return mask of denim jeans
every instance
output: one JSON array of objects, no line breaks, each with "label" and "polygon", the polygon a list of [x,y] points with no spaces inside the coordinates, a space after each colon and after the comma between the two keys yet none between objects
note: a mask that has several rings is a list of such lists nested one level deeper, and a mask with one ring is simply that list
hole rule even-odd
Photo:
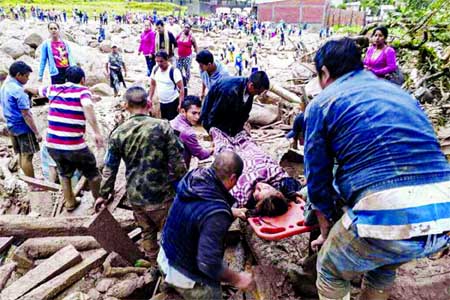
[{"label": "denim jeans", "polygon": [[385,290],[391,287],[395,279],[396,269],[402,264],[415,259],[425,257],[444,249],[450,245],[450,236],[443,234],[416,237],[406,240],[385,240],[359,237],[354,224],[347,230],[342,224],[342,218],[332,228],[327,239],[318,255],[317,268],[318,276],[316,284],[320,295],[333,299],[340,299],[350,292],[350,281],[364,274],[364,282],[367,287],[379,290]]}]

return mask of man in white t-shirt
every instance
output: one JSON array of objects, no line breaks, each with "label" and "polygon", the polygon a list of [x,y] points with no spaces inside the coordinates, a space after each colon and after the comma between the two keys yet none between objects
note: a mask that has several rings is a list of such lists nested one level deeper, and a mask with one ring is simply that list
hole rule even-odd
[{"label": "man in white t-shirt", "polygon": [[167,51],[161,50],[156,53],[155,56],[156,65],[152,70],[150,79],[151,79],[149,94],[149,103],[151,103],[156,89],[160,104],[161,118],[171,120],[175,118],[178,114],[178,112],[184,99],[184,88],[182,75],[180,70],[170,65]]},{"label": "man in white t-shirt", "polygon": [[172,33],[176,39],[181,32],[181,28],[177,21],[175,21],[175,19],[172,15],[168,17],[168,23],[166,26],[168,31]]}]

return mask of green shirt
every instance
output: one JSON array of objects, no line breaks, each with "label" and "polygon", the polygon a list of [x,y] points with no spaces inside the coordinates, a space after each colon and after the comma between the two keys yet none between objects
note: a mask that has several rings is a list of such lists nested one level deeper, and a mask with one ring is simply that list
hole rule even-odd
[{"label": "green shirt", "polygon": [[153,118],[147,115],[134,115],[114,130],[111,134],[103,172],[103,179],[100,191],[100,195],[105,198],[113,192],[114,184],[121,159],[123,159],[126,165],[127,195],[129,201],[132,205],[143,206],[150,204],[157,204],[174,197],[175,193],[175,185],[187,171],[182,156],[183,148],[170,126],[168,121]]}]

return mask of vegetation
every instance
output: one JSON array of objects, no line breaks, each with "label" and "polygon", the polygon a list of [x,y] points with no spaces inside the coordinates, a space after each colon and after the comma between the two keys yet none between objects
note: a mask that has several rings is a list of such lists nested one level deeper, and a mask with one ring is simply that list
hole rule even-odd
[{"label": "vegetation", "polygon": [[70,11],[75,8],[81,9],[83,11],[87,11],[91,16],[94,12],[98,14],[106,10],[109,12],[113,12],[122,14],[129,11],[136,12],[145,12],[150,13],[156,9],[160,15],[178,14],[178,9],[181,9],[181,14],[184,14],[187,8],[167,2],[142,2],[118,0],[108,0],[110,1],[102,0],[75,0],[71,1],[61,0],[26,0],[22,1],[6,0],[4,1],[0,0],[0,6],[5,7],[5,8],[20,5],[25,5],[28,9],[32,6],[38,6],[44,9],[53,9]]}]

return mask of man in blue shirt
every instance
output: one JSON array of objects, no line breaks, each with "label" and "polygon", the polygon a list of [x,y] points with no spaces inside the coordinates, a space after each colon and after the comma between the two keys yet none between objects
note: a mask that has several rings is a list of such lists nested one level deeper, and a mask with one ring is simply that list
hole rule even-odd
[{"label": "man in blue shirt", "polygon": [[206,94],[206,89],[210,89],[215,83],[225,77],[229,76],[227,69],[220,62],[220,61],[215,59],[213,55],[210,51],[205,49],[199,52],[196,57],[196,61],[198,62],[200,69],[200,75],[202,82],[202,90],[200,98],[203,100]]},{"label": "man in blue shirt", "polygon": [[[316,54],[315,62],[322,91],[308,106],[305,113],[305,162],[309,199],[314,207],[320,224],[321,236],[311,243],[314,249],[323,244],[318,256],[317,268],[318,274],[317,285],[320,299],[350,299],[350,280],[364,276],[360,300],[388,299],[388,290],[394,282],[396,267],[413,259],[428,256],[449,246],[450,214],[450,167],[440,148],[432,126],[416,99],[398,87],[364,70],[359,51],[351,39],[346,38],[327,42]],[[342,204],[347,210],[331,229],[331,221]],[[338,166],[333,173],[335,162]]]},{"label": "man in blue shirt", "polygon": [[32,71],[31,67],[21,61],[16,61],[9,67],[9,77],[3,85],[0,91],[0,99],[4,116],[7,122],[7,126],[11,137],[13,146],[15,153],[19,155],[20,166],[26,176],[34,177],[34,171],[32,163],[33,154],[39,151],[39,143],[43,140],[36,126],[31,111],[31,102],[28,95],[24,91],[23,85],[27,83],[29,75]]}]

